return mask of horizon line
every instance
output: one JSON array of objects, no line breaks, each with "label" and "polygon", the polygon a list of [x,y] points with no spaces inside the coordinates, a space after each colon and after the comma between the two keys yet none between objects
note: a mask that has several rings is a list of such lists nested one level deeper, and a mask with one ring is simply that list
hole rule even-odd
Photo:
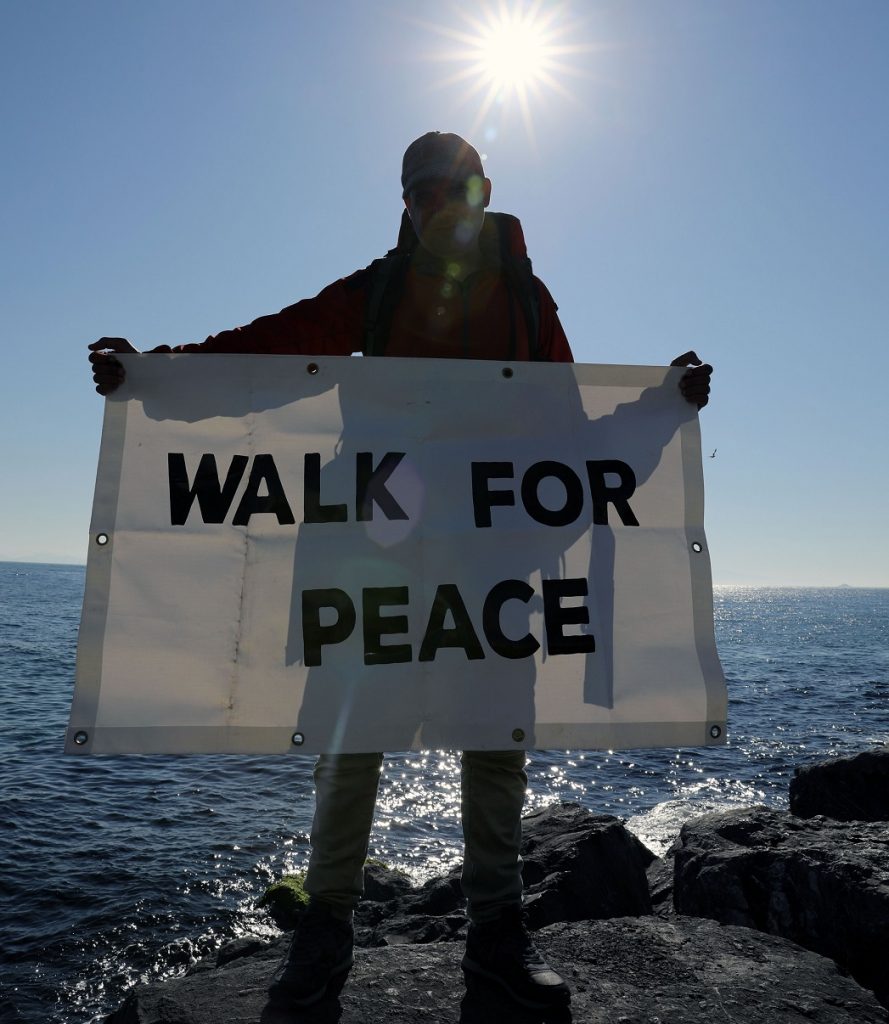
[{"label": "horizon line", "polygon": [[[745,587],[752,589],[842,589],[865,590],[882,590],[889,589],[889,583],[881,584],[816,583],[801,583],[785,582],[779,583],[735,582],[719,582],[714,580],[711,585],[715,588]],[[69,562],[48,561],[31,559],[14,559],[0,557],[0,565],[35,565],[64,568],[75,568],[86,569],[86,563],[73,561]]]}]

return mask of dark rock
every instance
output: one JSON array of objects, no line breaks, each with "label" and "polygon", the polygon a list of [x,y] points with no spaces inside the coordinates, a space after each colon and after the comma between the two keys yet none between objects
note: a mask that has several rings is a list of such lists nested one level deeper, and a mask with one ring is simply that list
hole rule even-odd
[{"label": "dark rock", "polygon": [[361,944],[367,946],[380,946],[465,940],[469,922],[464,914],[451,914],[435,916],[425,915],[397,915],[386,918],[376,926]]},{"label": "dark rock", "polygon": [[613,816],[593,814],[576,804],[549,805],[523,818],[524,838],[522,852],[524,860],[525,905],[531,928],[539,928],[557,921],[569,921],[649,914],[653,910],[645,871],[655,856]]},{"label": "dark rock", "polygon": [[411,891],[413,887],[410,878],[402,871],[391,868],[377,861],[368,861],[364,869],[364,880],[365,898],[372,901],[383,902],[395,899]]},{"label": "dark rock", "polygon": [[796,769],[794,776],[790,782],[790,812],[799,817],[808,818],[821,814],[840,821],[889,821],[889,748],[864,752],[852,757],[842,757]]},{"label": "dark rock", "polygon": [[675,854],[676,864],[674,902],[678,913],[710,917],[725,924],[746,926],[779,935],[838,961],[862,984],[873,989],[884,1004],[889,1006],[889,982],[886,969],[889,944],[889,831],[884,824],[857,822],[843,824],[824,817],[804,819],[766,808],[751,808],[703,816],[683,826]]},{"label": "dark rock", "polygon": [[257,937],[241,937],[225,944],[217,952],[214,964],[218,967],[242,957],[249,956],[262,951],[267,943]]},{"label": "dark rock", "polygon": [[651,917],[557,924],[538,932],[537,941],[549,961],[566,975],[574,991],[570,1013],[545,1014],[516,1007],[495,987],[474,981],[466,991],[459,965],[463,949],[451,942],[357,951],[355,966],[343,989],[309,1011],[294,1014],[267,1008],[265,992],[276,962],[286,947],[286,939],[217,968],[172,981],[136,987],[121,1008],[106,1019],[106,1024],[228,1024],[237,1021],[259,1021],[263,1024],[529,1024],[652,1024],[711,1024],[715,1021],[755,1024],[804,1021],[814,1024],[887,1024],[888,1017],[870,994],[839,973],[834,963],[780,938],[703,919],[677,918],[670,922]]},{"label": "dark rock", "polygon": [[363,947],[372,947],[398,944],[446,941],[465,937],[466,918],[458,868],[445,876],[431,879],[419,888],[408,888],[397,898],[378,903],[365,897],[355,912],[356,944]]},{"label": "dark rock", "polygon": [[672,854],[663,858],[659,858],[652,862],[646,872],[652,907],[652,912],[662,917],[669,917],[674,915],[673,896],[675,867]]},{"label": "dark rock", "polygon": [[431,879],[416,892],[406,897],[402,902],[405,912],[411,914],[424,914],[435,915],[452,913],[460,908],[464,902],[459,872],[455,871],[442,878]]},{"label": "dark rock", "polygon": [[[555,922],[647,914],[652,910],[645,870],[655,858],[614,816],[592,814],[574,803],[548,806],[523,818],[523,875],[529,927],[536,929]],[[407,890],[381,905],[366,897],[356,911],[356,941],[361,947],[464,939],[466,922],[459,866],[443,877],[432,879],[419,888]]]}]

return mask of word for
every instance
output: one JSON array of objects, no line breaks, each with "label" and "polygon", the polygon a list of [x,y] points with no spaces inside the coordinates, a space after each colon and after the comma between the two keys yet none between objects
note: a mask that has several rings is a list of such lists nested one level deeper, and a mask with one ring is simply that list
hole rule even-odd
[{"label": "word for", "polygon": [[[410,600],[408,586],[363,588],[360,599],[364,664],[371,665],[404,663],[413,661],[413,649],[410,643],[383,643],[383,638],[408,634],[409,620],[406,614],[384,614],[383,610],[409,606]],[[357,625],[358,613],[350,595],[340,588],[304,590],[302,594],[302,628],[305,666],[322,665],[322,651],[325,646],[342,644],[351,637]],[[469,661],[486,657],[479,635],[456,584],[446,583],[438,586],[425,627],[417,658],[419,662],[433,661],[442,648],[461,648]],[[584,604],[562,606],[563,598],[585,598],[588,594],[588,581],[583,578],[542,581],[542,599],[548,655],[583,654],[595,651],[595,637],[588,633],[565,635],[565,626],[589,625],[589,608]],[[527,582],[513,579],[499,582],[488,592],[481,609],[481,630],[491,651],[507,660],[532,657],[542,644],[530,632],[519,638],[510,638],[504,633],[501,623],[501,612],[506,601],[518,600],[528,604],[536,593]],[[333,621],[322,625],[322,619],[332,617]]]},{"label": "word for", "polygon": [[[584,502],[584,487],[579,477],[571,467],[556,461],[541,461],[531,465],[523,475],[520,490],[523,507],[533,519],[545,526],[566,526],[580,518]],[[638,526],[638,521],[628,502],[636,488],[636,477],[631,467],[620,460],[586,461],[588,484],[593,506],[593,524],[605,526],[608,522],[608,504],[613,504],[623,525]],[[510,462],[472,462],[472,495],[476,527],[492,527],[491,509],[495,506],[515,506],[515,495],[512,489],[490,490],[488,484],[493,479],[514,479],[514,465]],[[539,500],[540,484],[547,478],[556,478],[565,489],[565,500],[560,508],[550,509]],[[606,474],[616,475],[620,482],[614,486],[608,486]]]},{"label": "word for", "polygon": [[[586,460],[586,489],[579,475],[565,463],[546,460],[533,463],[523,474],[518,492],[527,515],[544,526],[557,527],[569,525],[581,517],[587,488],[591,497],[594,525],[607,525],[609,504],[613,507],[624,526],[640,525],[628,502],[637,487],[633,469],[623,461],[613,460]],[[223,482],[220,478],[214,454],[202,454],[193,481],[189,481],[184,453],[168,453],[168,467],[171,525],[184,525],[196,501],[203,523],[218,524],[225,521],[250,461],[245,455],[233,455]],[[407,520],[408,516],[386,484],[406,453],[388,451],[376,466],[372,452],[360,452],[355,455],[354,521],[371,521],[377,507],[388,520]],[[233,525],[247,525],[254,514],[273,514],[282,526],[296,523],[272,454],[258,454],[253,457],[244,491],[231,519]],[[512,487],[494,487],[491,482],[515,479],[515,468],[512,462],[471,462],[471,490],[475,527],[486,528],[493,526],[492,509],[516,505],[516,493]],[[303,522],[310,523],[348,522],[350,507],[346,502],[324,503],[321,497],[321,454],[305,453],[303,471]],[[548,479],[556,479],[564,490],[564,498],[554,509],[540,501],[540,486]],[[617,477],[617,483],[609,484],[608,477]]]}]

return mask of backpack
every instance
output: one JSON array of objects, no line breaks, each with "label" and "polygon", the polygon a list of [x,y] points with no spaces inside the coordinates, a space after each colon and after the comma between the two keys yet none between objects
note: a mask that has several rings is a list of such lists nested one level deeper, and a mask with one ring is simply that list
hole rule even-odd
[{"label": "backpack", "polygon": [[[384,356],[395,309],[403,292],[404,282],[412,254],[419,243],[408,215],[404,210],[396,247],[369,265],[370,284],[364,331],[363,356]],[[511,214],[487,213],[484,224],[492,223],[497,233],[501,270],[509,293],[516,301],[525,319],[531,361],[541,359],[539,344],[539,294],[533,275],[531,262],[526,254],[519,255],[512,250],[511,244],[518,222]],[[516,351],[515,303],[509,302],[510,328],[510,350],[508,358],[514,358]]]}]

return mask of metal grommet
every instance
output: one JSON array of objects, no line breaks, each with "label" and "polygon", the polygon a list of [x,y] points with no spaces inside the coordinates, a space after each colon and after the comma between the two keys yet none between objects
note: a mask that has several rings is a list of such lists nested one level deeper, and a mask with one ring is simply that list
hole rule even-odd
[{"label": "metal grommet", "polygon": [[291,740],[292,744],[296,746],[300,746],[304,744],[305,740],[304,734],[300,732],[296,732],[292,734]]},{"label": "metal grommet", "polygon": [[513,377],[514,373],[513,369],[509,367],[504,367],[502,370],[502,376],[508,379]]},{"label": "metal grommet", "polygon": [[308,374],[313,375],[317,374],[319,371],[319,367],[317,363],[312,362],[307,365],[306,370]]},{"label": "metal grommet", "polygon": [[518,728],[513,730],[512,734],[512,738],[514,742],[522,742],[525,738],[525,734],[524,730]]},{"label": "metal grommet", "polygon": [[718,725],[712,725],[709,731],[710,735],[713,739],[718,739],[722,734],[722,728]]},{"label": "metal grommet", "polygon": [[74,743],[81,746],[86,744],[89,738],[87,732],[83,731],[78,731],[74,736]]},{"label": "metal grommet", "polygon": [[104,546],[108,544],[110,540],[109,534],[105,533],[100,533],[95,536],[95,541],[98,546]]},{"label": "metal grommet", "polygon": [[699,541],[694,541],[691,546],[692,550],[697,553],[701,553],[703,550],[703,546]]}]

